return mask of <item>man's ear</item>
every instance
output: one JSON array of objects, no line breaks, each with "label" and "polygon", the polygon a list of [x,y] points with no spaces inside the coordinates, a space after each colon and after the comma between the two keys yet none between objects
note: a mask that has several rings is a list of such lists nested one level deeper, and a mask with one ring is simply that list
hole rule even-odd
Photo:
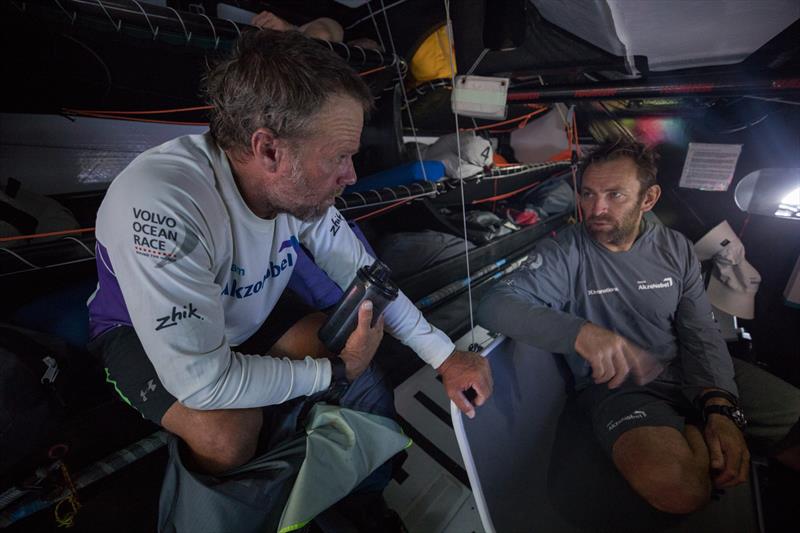
[{"label": "man's ear", "polygon": [[266,170],[270,172],[275,172],[278,168],[278,142],[277,138],[273,132],[266,128],[258,128],[251,136],[251,150],[257,162]]},{"label": "man's ear", "polygon": [[651,185],[645,193],[644,199],[642,203],[642,211],[646,212],[651,210],[657,202],[660,197],[661,193],[661,189],[659,185]]}]

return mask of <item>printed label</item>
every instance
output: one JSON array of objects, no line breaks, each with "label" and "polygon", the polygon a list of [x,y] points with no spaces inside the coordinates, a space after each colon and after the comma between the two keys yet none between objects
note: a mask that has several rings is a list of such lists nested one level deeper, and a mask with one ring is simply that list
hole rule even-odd
[{"label": "printed label", "polygon": [[155,331],[159,331],[176,325],[180,322],[191,318],[195,318],[201,320],[205,319],[197,313],[197,308],[190,303],[181,307],[173,306],[171,312],[165,316],[156,318],[157,326],[155,327]]}]

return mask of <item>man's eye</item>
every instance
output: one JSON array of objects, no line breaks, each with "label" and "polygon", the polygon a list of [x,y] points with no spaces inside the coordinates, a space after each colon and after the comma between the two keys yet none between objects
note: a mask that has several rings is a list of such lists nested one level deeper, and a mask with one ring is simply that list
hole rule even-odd
[{"label": "man's eye", "polygon": [[611,196],[613,199],[619,199],[624,198],[624,194],[623,194],[619,192],[613,192],[612,191]]},{"label": "man's eye", "polygon": [[585,199],[587,199],[591,197],[592,195],[592,193],[587,191],[582,191],[581,193],[581,197]]}]

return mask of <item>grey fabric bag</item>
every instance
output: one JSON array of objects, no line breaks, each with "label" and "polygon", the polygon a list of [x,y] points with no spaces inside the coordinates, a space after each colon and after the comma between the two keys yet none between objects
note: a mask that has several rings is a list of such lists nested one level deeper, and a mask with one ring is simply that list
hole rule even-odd
[{"label": "grey fabric bag", "polygon": [[310,411],[304,432],[284,442],[248,463],[218,477],[194,473],[187,469],[181,458],[179,440],[173,436],[169,444],[169,459],[160,497],[159,531],[167,533],[180,532],[202,533],[243,532],[289,532],[301,528],[318,514],[345,496],[376,468],[411,443],[394,421],[378,415],[317,403]]}]

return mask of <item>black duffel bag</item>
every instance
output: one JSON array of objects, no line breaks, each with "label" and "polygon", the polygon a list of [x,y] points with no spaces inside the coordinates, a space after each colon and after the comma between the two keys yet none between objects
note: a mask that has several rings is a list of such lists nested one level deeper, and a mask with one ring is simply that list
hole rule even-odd
[{"label": "black duffel bag", "polygon": [[78,374],[81,370],[81,354],[76,354],[65,341],[53,336],[0,323],[0,478],[4,478],[12,469],[39,453],[51,443],[51,439],[61,426],[70,407],[75,404],[82,390],[81,386],[76,386]]}]

